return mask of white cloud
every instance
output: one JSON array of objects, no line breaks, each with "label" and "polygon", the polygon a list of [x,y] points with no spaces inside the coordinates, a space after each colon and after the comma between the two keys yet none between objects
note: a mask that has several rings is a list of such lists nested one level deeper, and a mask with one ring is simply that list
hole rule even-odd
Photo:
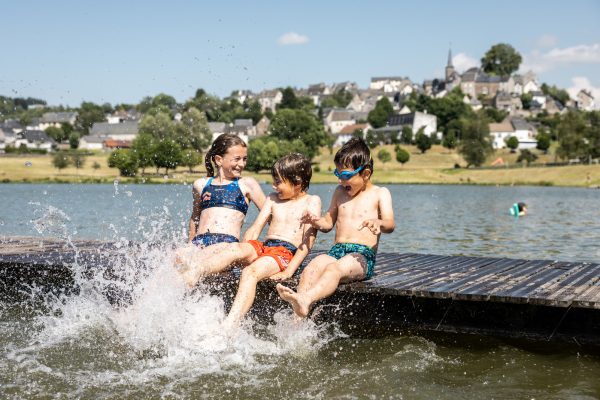
[{"label": "white cloud", "polygon": [[564,48],[554,48],[546,52],[534,51],[530,54],[525,56],[521,67],[521,71],[526,71],[531,70],[538,73],[550,70],[555,68],[562,64],[595,64],[600,63],[600,43],[595,43],[590,45],[580,45]]},{"label": "white cloud", "polygon": [[567,91],[571,97],[571,98],[576,99],[576,95],[581,89],[585,89],[591,92],[594,97],[596,103],[600,103],[600,87],[594,87],[588,78],[580,76],[576,76],[571,79],[573,85],[567,89]]},{"label": "white cloud", "polygon": [[309,39],[307,36],[298,34],[294,32],[288,32],[279,37],[278,41],[278,44],[285,46],[290,45],[298,45],[308,43]]},{"label": "white cloud", "polygon": [[540,47],[547,48],[555,46],[558,44],[558,40],[556,36],[548,34],[543,35],[537,39],[537,45]]},{"label": "white cloud", "polygon": [[458,53],[453,57],[452,62],[456,70],[461,73],[469,69],[470,68],[479,66],[479,61],[471,57],[464,53]]}]

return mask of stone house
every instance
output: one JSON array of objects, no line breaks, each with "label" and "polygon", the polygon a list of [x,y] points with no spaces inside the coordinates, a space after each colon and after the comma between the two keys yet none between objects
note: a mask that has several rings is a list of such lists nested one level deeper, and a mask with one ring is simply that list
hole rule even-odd
[{"label": "stone house", "polygon": [[590,91],[583,89],[581,89],[576,96],[576,100],[577,108],[581,110],[590,111],[595,110],[595,101],[594,97]]},{"label": "stone house", "polygon": [[257,97],[258,102],[261,106],[261,112],[265,112],[266,109],[270,109],[272,112],[276,112],[277,105],[281,103],[283,95],[281,91],[277,89],[272,90],[266,90],[260,93]]}]

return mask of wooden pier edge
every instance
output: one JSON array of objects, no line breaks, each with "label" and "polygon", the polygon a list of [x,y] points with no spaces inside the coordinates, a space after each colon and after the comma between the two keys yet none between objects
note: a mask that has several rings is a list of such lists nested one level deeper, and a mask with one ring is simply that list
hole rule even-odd
[{"label": "wooden pier edge", "polygon": [[[355,334],[369,334],[391,330],[480,334],[508,338],[517,338],[547,342],[564,342],[600,349],[600,265],[595,263],[436,255],[408,253],[380,253],[377,258],[376,275],[372,280],[341,285],[335,295],[315,305],[312,316],[316,320],[338,322],[346,330]],[[59,293],[77,291],[73,276],[73,265],[78,264],[79,270],[97,272],[98,268],[109,271],[114,263],[131,249],[110,242],[82,240],[68,241],[51,238],[0,236],[0,302],[32,301],[31,287]],[[258,317],[272,316],[275,311],[288,306],[277,297],[272,281],[260,283],[258,296],[253,312]],[[228,273],[206,281],[215,293],[225,294],[226,301],[230,301],[236,290],[237,280],[233,273]],[[127,303],[127,293],[109,289],[105,294],[116,304]],[[321,253],[313,252],[307,261]],[[288,283],[296,285],[297,277]]]}]

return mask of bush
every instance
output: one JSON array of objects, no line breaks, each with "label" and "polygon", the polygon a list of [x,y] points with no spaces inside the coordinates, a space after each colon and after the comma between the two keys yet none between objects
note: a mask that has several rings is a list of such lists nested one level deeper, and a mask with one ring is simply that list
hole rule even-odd
[{"label": "bush", "polygon": [[410,154],[405,150],[398,146],[395,149],[396,156],[396,160],[403,165],[404,163],[408,162],[410,158]]}]

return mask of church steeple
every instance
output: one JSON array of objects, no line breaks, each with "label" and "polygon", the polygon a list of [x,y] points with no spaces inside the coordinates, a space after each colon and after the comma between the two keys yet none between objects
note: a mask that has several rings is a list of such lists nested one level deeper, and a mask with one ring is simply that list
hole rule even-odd
[{"label": "church steeple", "polygon": [[447,65],[445,69],[445,80],[446,82],[450,82],[454,80],[455,69],[452,63],[452,55],[451,48],[449,48]]}]

